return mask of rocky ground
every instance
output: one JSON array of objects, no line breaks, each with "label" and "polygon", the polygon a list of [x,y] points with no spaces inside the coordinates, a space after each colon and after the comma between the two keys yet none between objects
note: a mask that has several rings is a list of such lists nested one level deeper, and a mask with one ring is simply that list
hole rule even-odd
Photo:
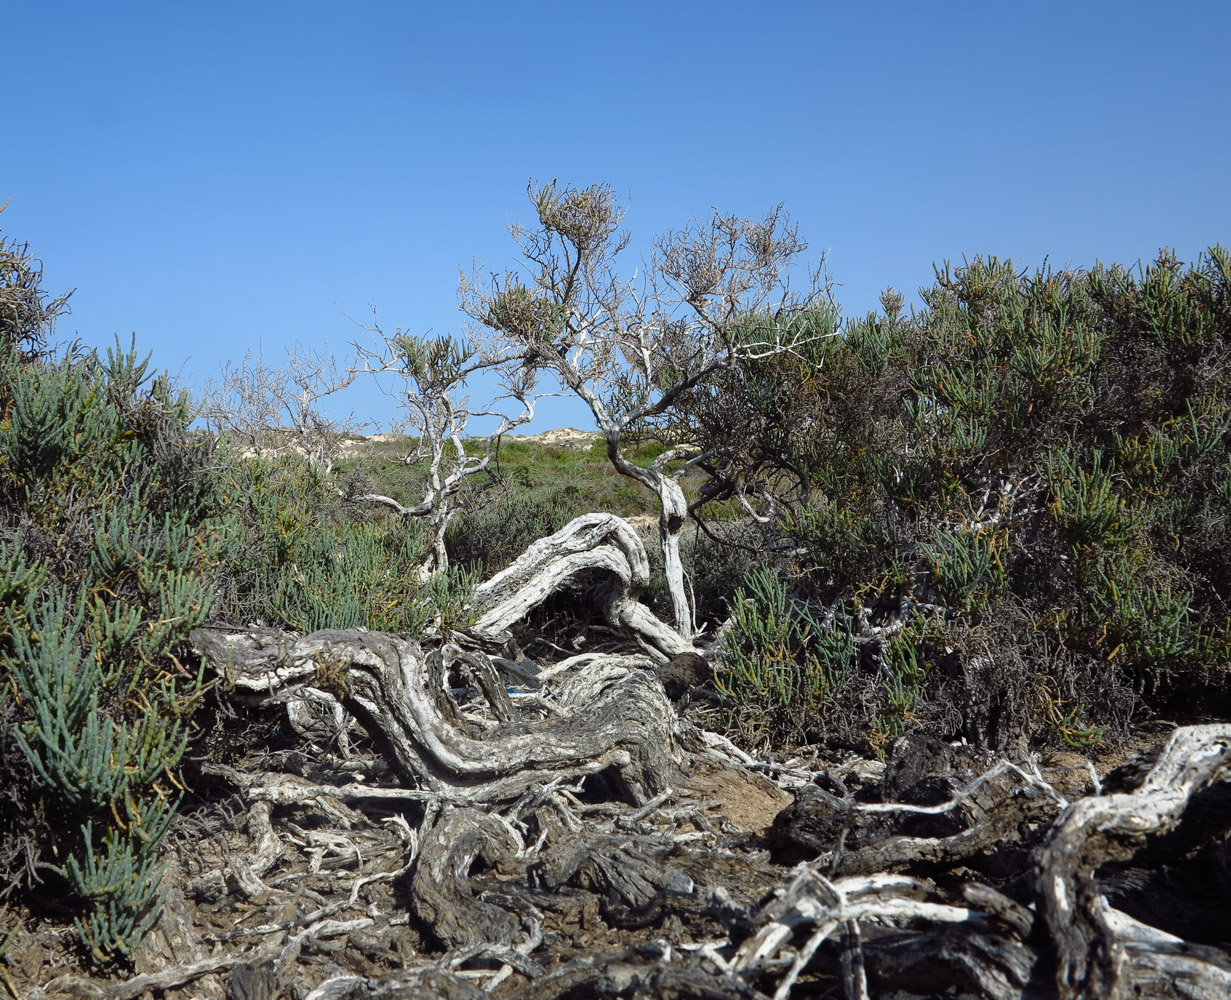
[{"label": "rocky ground", "polygon": [[[1010,763],[923,738],[898,740],[887,762],[809,752],[753,760],[694,725],[686,700],[670,709],[665,736],[674,746],[660,783],[632,789],[618,757],[604,770],[559,775],[495,797],[473,782],[409,785],[376,738],[349,722],[342,731],[291,725],[268,705],[244,716],[224,714],[189,771],[193,791],[167,842],[166,903],[130,968],[101,973],[81,964],[72,927],[25,916],[4,957],[10,987],[20,997],[535,997],[1106,996],[1113,981],[1149,996],[1204,995],[1231,982],[1226,915],[1203,923],[1194,913],[1218,912],[1226,887],[1225,763],[1231,731],[1223,727],[1143,732],[1133,754],[1090,758],[1055,752]],[[566,676],[559,674],[486,732],[490,742],[570,709]],[[462,726],[492,721],[478,690],[450,690]],[[1199,989],[1171,993],[1175,975],[1187,976]]]}]

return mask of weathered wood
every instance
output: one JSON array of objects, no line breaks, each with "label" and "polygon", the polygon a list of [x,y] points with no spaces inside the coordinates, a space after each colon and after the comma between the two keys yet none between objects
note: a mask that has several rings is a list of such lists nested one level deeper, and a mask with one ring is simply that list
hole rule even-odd
[{"label": "weathered wood", "polygon": [[406,974],[375,980],[354,976],[339,976],[327,979],[305,996],[305,1000],[429,1000],[490,1000],[490,994],[464,979],[446,970],[433,965]]},{"label": "weathered wood", "polygon": [[[731,966],[749,972],[790,962],[773,996],[784,999],[826,941],[844,936],[838,965],[848,998],[862,996],[867,983],[928,994],[956,986],[996,1000],[1022,996],[1036,960],[1033,950],[1015,938],[1006,939],[993,913],[936,901],[936,888],[924,881],[903,876],[876,875],[829,880],[807,867],[777,889],[749,920],[758,929],[738,949]],[[796,948],[792,943],[803,929],[811,932],[805,944]],[[859,931],[873,935],[865,939]]]},{"label": "weathered wood", "polygon": [[603,610],[610,623],[626,628],[663,659],[694,648],[680,634],[659,620],[638,599],[649,580],[649,560],[639,535],[626,521],[612,514],[593,513],[576,518],[559,531],[532,544],[515,562],[476,589],[475,599],[482,612],[473,630],[492,635],[502,632],[579,574],[597,570],[606,573],[611,581]]},{"label": "weathered wood", "polygon": [[[1178,731],[1138,789],[1066,803],[1031,768],[1000,762],[940,803],[847,801],[841,781],[815,773],[816,782],[796,786],[797,822],[816,816],[800,804],[840,801],[848,843],[788,871],[755,853],[752,834],[719,833],[703,802],[666,788],[640,807],[607,798],[586,802],[576,775],[543,775],[517,798],[476,801],[445,791],[397,789],[421,818],[418,834],[400,816],[386,846],[349,852],[349,895],[303,916],[271,873],[253,895],[234,880],[231,892],[281,918],[212,936],[216,946],[252,948],[121,982],[97,983],[63,977],[29,995],[131,996],[230,968],[233,995],[289,994],[362,1000],[606,997],[782,998],[806,995],[924,997],[949,994],[991,1000],[1041,1000],[1046,997],[1225,997],[1231,994],[1231,957],[1216,944],[1188,941],[1107,904],[1102,868],[1114,859],[1113,885],[1134,884],[1136,865],[1213,863],[1195,847],[1210,830],[1225,838],[1229,729],[1211,726]],[[318,984],[310,975],[323,954],[341,960],[349,940],[394,957],[390,916],[358,898],[363,886],[409,871],[408,902],[432,941],[411,961],[405,953],[381,976],[335,975]],[[352,781],[332,797],[304,778],[242,777],[232,777],[263,808],[249,813],[249,849],[235,851],[258,878],[268,862],[270,805],[319,810],[325,801],[390,802],[375,786],[367,800]],[[588,698],[630,671],[600,659],[546,686],[547,697]],[[1006,849],[1037,875],[1000,888],[972,879],[970,844],[978,840],[980,856]],[[926,767],[894,767],[882,787],[906,798],[923,786],[937,792]],[[522,723],[493,716],[480,724],[479,745]],[[299,849],[347,838],[296,826]],[[914,874],[846,871],[876,861],[902,866]],[[280,667],[284,680],[307,668],[290,651]],[[318,814],[355,826],[363,814]],[[822,824],[793,843],[822,842]],[[288,841],[279,864],[285,866],[296,849]]]},{"label": "weathered wood", "polygon": [[103,984],[71,976],[61,976],[52,980],[39,992],[40,996],[68,996],[84,998],[91,1000],[132,1000],[143,995],[184,985],[208,974],[229,970],[235,966],[238,960],[232,956],[216,955],[186,964],[163,969],[156,973],[143,974],[111,984]]},{"label": "weathered wood", "polygon": [[[1036,857],[1040,908],[1057,951],[1056,987],[1062,997],[1096,996],[1114,998],[1129,996],[1210,997],[1231,995],[1231,958],[1220,949],[1196,949],[1162,932],[1153,930],[1110,908],[1099,887],[1095,872],[1103,863],[1129,859],[1151,839],[1161,837],[1178,827],[1194,797],[1213,783],[1227,781],[1231,767],[1231,729],[1224,725],[1206,725],[1177,730],[1142,784],[1136,791],[1082,799],[1069,806],[1055,823]],[[1170,982],[1166,992],[1157,991],[1163,982]]]},{"label": "weathered wood", "polygon": [[576,777],[611,769],[635,801],[646,801],[670,782],[685,758],[672,739],[674,714],[659,682],[645,671],[605,665],[560,684],[555,693],[559,714],[532,722],[516,718],[506,695],[498,700],[491,725],[479,733],[463,718],[447,684],[449,673],[459,664],[473,670],[478,655],[451,644],[426,652],[413,640],[357,630],[317,632],[299,639],[260,631],[201,628],[193,632],[193,646],[239,690],[258,700],[283,700],[324,673],[344,689],[343,703],[384,747],[390,762],[409,786],[450,792],[473,802],[509,800],[554,777]]},{"label": "weathered wood", "polygon": [[[649,569],[635,532],[608,514],[580,519],[479,590],[481,617],[466,642],[427,649],[403,637],[351,630],[298,637],[257,630],[198,629],[193,644],[241,697],[263,704],[300,698],[298,730],[326,743],[341,726],[330,697],[371,733],[403,787],[235,778],[253,803],[250,859],[232,867],[236,891],[259,903],[271,887],[260,879],[275,855],[269,829],[271,805],[351,811],[340,803],[406,802],[421,819],[418,835],[403,821],[411,907],[445,953],[430,967],[381,981],[336,977],[307,994],[320,997],[486,996],[499,983],[501,995],[549,1000],[566,996],[786,997],[806,983],[855,997],[952,993],[1001,1000],[1040,997],[1222,997],[1231,995],[1231,955],[1213,943],[1189,941],[1150,924],[1139,899],[1132,916],[1107,901],[1140,881],[1132,865],[1167,864],[1169,849],[1191,864],[1201,811],[1214,810],[1209,830],[1225,838],[1231,730],[1216,725],[1178,731],[1136,790],[1069,801],[1031,767],[1003,760],[978,768],[967,751],[927,739],[900,740],[886,768],[858,768],[858,794],[848,788],[852,767],[826,774],[784,764],[766,768],[790,791],[791,804],[774,819],[768,842],[805,862],[774,882],[757,874],[753,850],[787,793],[745,769],[747,755],[678,719],[659,680],[706,675],[690,647],[635,600]],[[535,687],[531,695],[511,698],[502,675],[506,626],[581,571],[608,571],[606,614],[647,650],[641,655],[585,654],[552,667],[517,667],[518,683]],[[284,947],[280,964],[302,945],[372,921],[336,919],[323,917]],[[659,942],[667,929],[684,944],[624,949],[628,934]],[[555,962],[550,949],[563,935],[575,938],[570,961]],[[730,824],[755,791],[758,813]],[[487,990],[466,980],[487,976]]]},{"label": "weathered wood", "polygon": [[542,914],[528,906],[518,914],[485,899],[472,887],[469,875],[473,865],[480,861],[489,867],[497,867],[514,859],[524,847],[508,824],[496,816],[477,809],[450,809],[443,814],[424,841],[413,880],[413,903],[419,916],[449,949],[464,949],[479,946],[505,947],[528,953],[539,943]]},{"label": "weathered wood", "polygon": [[1032,981],[1038,961],[1036,950],[1019,941],[1005,938],[976,923],[951,925],[938,932],[894,931],[864,942],[864,951],[870,981],[878,996],[888,992],[918,996],[946,995],[973,996],[995,1000],[1044,999],[1051,991],[1035,987]]}]

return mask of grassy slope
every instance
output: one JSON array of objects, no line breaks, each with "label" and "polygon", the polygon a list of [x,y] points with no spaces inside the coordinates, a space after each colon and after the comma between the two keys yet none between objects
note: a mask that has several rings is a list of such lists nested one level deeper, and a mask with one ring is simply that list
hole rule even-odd
[{"label": "grassy slope", "polygon": [[[513,490],[535,493],[568,493],[586,498],[575,514],[601,510],[627,517],[657,514],[656,498],[640,485],[616,473],[608,460],[604,443],[595,436],[588,446],[582,441],[553,443],[535,438],[507,437],[502,440],[488,473],[472,477],[463,506],[472,507],[477,494],[502,485]],[[338,460],[334,467],[341,476],[360,472],[370,478],[375,491],[392,497],[405,505],[421,501],[427,466],[423,462],[407,463],[403,459],[414,448],[415,438],[405,437],[392,440],[364,440],[354,454]],[[629,449],[630,457],[639,464],[647,465],[664,450],[662,445],[654,441]],[[474,456],[483,455],[483,438],[466,441],[467,454]],[[686,477],[685,485],[691,499],[700,481],[698,477]]]},{"label": "grassy slope", "polygon": [[[670,615],[653,524],[659,511],[655,496],[643,487],[615,472],[607,458],[605,446],[596,436],[589,442],[553,443],[548,435],[529,438],[505,437],[488,474],[474,475],[457,501],[458,512],[446,536],[452,562],[486,578],[503,568],[532,542],[557,530],[580,513],[608,511],[642,524],[653,571],[649,587],[643,598],[659,615]],[[686,559],[692,568],[692,586],[701,620],[713,622],[727,616],[727,603],[745,572],[764,561],[756,552],[756,538],[744,538],[745,546],[729,544],[742,534],[739,524],[716,526],[727,542],[721,544],[687,531],[684,540]],[[403,461],[415,442],[411,437],[389,441],[365,440],[359,452],[334,463],[339,477],[362,475],[365,487],[409,505],[421,501],[426,473],[424,464]],[[627,449],[633,460],[646,466],[664,450],[659,442],[649,442]],[[698,473],[684,477],[685,493],[694,500],[702,480]],[[482,440],[467,442],[468,453],[482,454]],[[707,509],[707,518],[724,517],[727,511]],[[373,509],[373,516],[385,516],[385,508]]]}]

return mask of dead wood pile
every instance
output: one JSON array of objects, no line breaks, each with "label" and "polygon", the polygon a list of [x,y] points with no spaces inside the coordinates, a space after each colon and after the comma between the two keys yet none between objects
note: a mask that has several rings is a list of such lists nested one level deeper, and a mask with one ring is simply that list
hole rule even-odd
[{"label": "dead wood pile", "polygon": [[[991,761],[935,740],[901,738],[886,764],[853,758],[823,767],[812,761],[757,761],[679,716],[653,669],[676,650],[644,611],[629,610],[638,590],[637,553],[618,525],[590,520],[577,529],[591,544],[544,549],[491,599],[486,626],[427,649],[404,637],[351,630],[292,636],[255,629],[200,629],[193,644],[225,681],[232,699],[256,705],[284,704],[300,748],[268,759],[265,768],[206,762],[204,773],[234,789],[229,824],[181,828],[173,889],[130,979],[106,982],[61,976],[27,995],[121,998],[141,995],[328,998],[803,997],[1231,997],[1231,917],[1226,906],[1230,725],[1176,729],[1151,765],[1105,789],[1093,778],[1081,796],[1030,762]],[[575,657],[548,668],[500,654],[509,609],[540,599],[568,575],[552,559],[593,567],[576,554],[605,547],[600,562],[614,575],[607,616],[634,632],[642,652]]]}]

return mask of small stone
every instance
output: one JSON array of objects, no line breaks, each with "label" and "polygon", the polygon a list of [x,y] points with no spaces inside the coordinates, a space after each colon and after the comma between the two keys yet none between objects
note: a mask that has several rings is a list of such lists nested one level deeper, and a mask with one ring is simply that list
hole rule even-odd
[{"label": "small stone", "polygon": [[669,698],[676,701],[690,689],[701,686],[712,680],[712,669],[709,663],[699,654],[692,652],[683,652],[678,654],[665,664],[658,668],[658,676]]}]

